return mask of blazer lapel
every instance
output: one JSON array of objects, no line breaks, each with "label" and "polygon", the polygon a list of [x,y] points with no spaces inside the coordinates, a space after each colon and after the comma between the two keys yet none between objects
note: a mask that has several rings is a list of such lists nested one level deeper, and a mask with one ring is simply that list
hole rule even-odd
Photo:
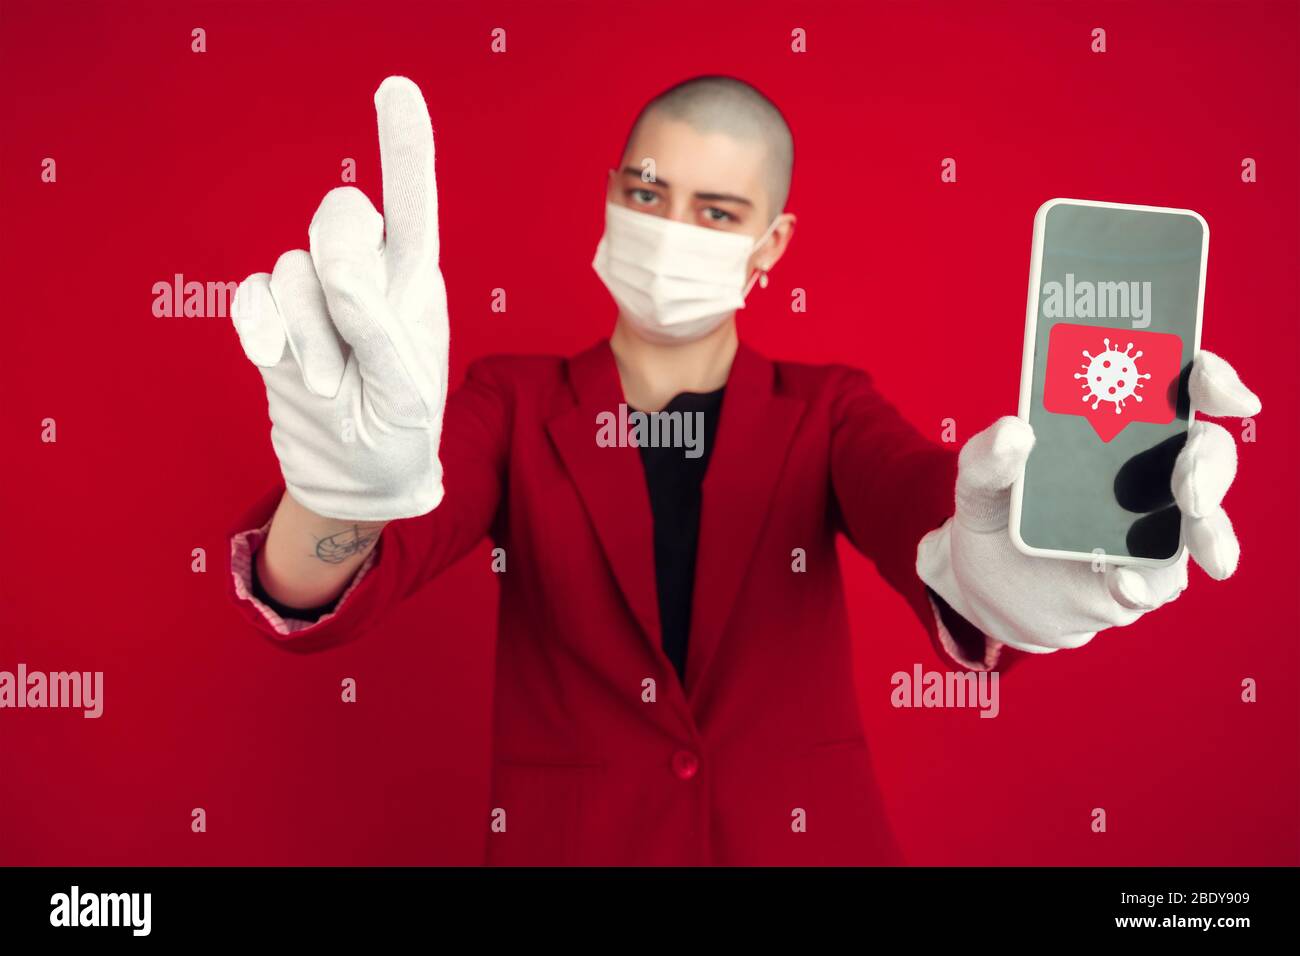
[{"label": "blazer lapel", "polygon": [[806,404],[801,400],[774,395],[775,369],[770,361],[741,343],[728,378],[715,444],[703,485],[702,504],[686,676],[689,700],[698,699],[703,677],[723,635],[732,608],[746,576],[790,444]]},{"label": "blazer lapel", "polygon": [[547,429],[569,475],[577,489],[620,590],[656,655],[663,657],[657,596],[652,517],[643,467],[637,447],[601,447],[596,444],[597,415],[602,412],[618,413],[619,405],[625,401],[613,354],[605,340],[568,361],[569,378],[577,403],[547,420]]},{"label": "blazer lapel", "polygon": [[[741,344],[730,370],[713,450],[702,489],[702,503],[686,675],[687,699],[695,700],[746,575],[792,439],[805,408],[803,401],[774,395],[774,364]],[[640,452],[634,447],[601,447],[596,444],[597,413],[616,412],[625,399],[609,343],[603,341],[568,361],[568,371],[576,403],[547,420],[547,429],[588,514],[617,584],[654,654],[671,671],[662,647],[654,556],[653,520]]]}]

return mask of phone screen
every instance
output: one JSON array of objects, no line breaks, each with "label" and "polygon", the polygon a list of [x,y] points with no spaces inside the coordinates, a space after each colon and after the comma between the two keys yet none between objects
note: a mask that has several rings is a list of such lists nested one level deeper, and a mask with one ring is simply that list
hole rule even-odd
[{"label": "phone screen", "polygon": [[1190,420],[1187,381],[1198,339],[1203,263],[1208,236],[1202,219],[1184,210],[1152,211],[1059,202],[1046,208],[1038,247],[1041,252],[1027,417],[1037,437],[1023,476],[1018,527],[1021,541],[1030,548],[1077,555],[1100,554],[1164,561],[1176,557],[1181,545],[1179,511],[1171,495],[1173,462],[1185,442]]}]

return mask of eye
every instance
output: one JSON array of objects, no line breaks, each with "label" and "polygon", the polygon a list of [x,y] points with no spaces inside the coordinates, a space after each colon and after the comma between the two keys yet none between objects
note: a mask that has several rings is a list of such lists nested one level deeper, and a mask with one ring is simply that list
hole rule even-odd
[{"label": "eye", "polygon": [[658,194],[651,190],[645,189],[629,189],[626,194],[634,204],[646,206],[652,205],[659,200]]},{"label": "eye", "polygon": [[717,207],[707,207],[703,210],[706,220],[712,223],[731,223],[738,222],[737,218],[733,215],[724,210]]}]

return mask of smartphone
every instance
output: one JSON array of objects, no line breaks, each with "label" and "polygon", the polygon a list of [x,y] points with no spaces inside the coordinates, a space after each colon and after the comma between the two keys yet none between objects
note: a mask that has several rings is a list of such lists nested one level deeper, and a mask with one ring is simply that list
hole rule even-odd
[{"label": "smartphone", "polygon": [[1069,199],[1051,199],[1035,215],[1018,417],[1032,425],[1037,440],[1012,491],[1009,530],[1015,548],[1031,556],[1160,567],[1176,561],[1182,553],[1181,516],[1170,490],[1173,466],[1194,417],[1187,390],[1192,361],[1199,350],[1209,232],[1205,218],[1192,210]]}]

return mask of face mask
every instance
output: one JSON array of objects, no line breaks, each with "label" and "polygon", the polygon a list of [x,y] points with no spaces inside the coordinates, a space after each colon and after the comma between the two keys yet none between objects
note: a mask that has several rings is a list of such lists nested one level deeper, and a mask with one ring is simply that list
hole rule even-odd
[{"label": "face mask", "polygon": [[605,232],[597,247],[593,267],[627,318],[651,338],[661,341],[690,341],[714,331],[730,313],[745,306],[745,299],[758,275],[747,276],[748,260],[775,228],[776,219],[757,241],[749,236],[674,221],[607,202]]}]

